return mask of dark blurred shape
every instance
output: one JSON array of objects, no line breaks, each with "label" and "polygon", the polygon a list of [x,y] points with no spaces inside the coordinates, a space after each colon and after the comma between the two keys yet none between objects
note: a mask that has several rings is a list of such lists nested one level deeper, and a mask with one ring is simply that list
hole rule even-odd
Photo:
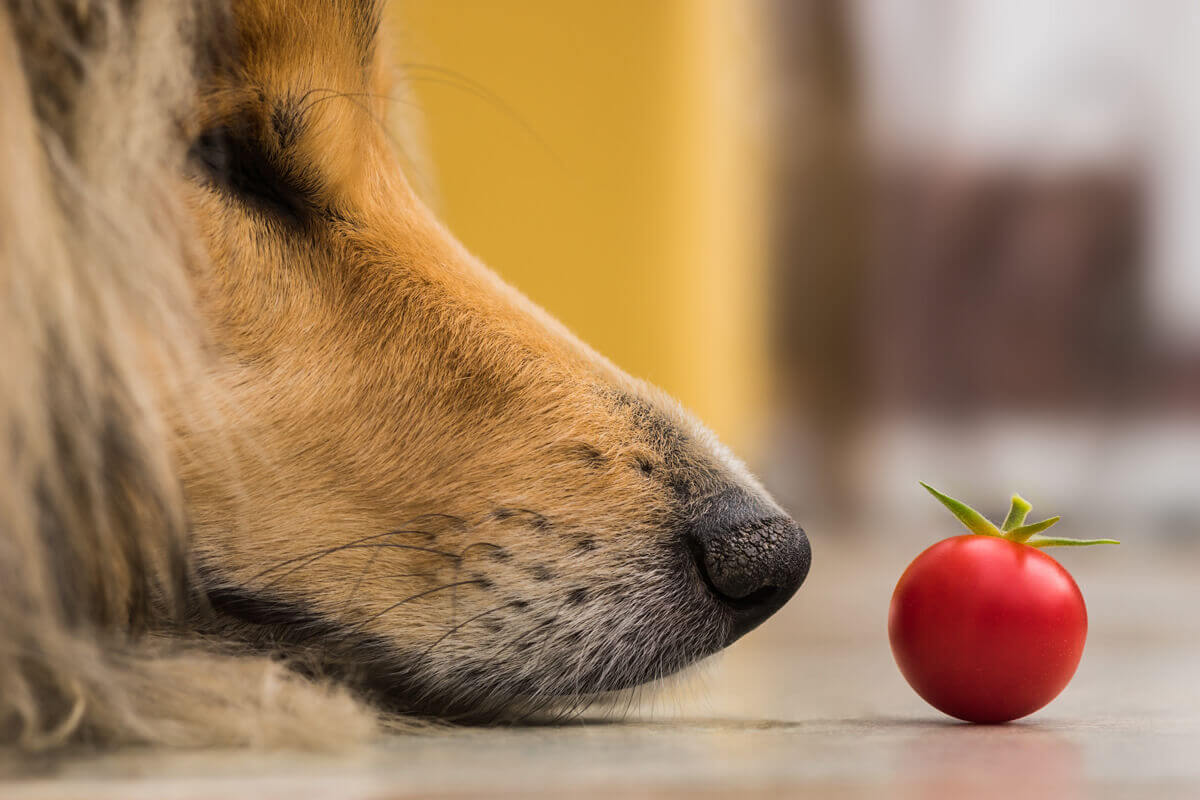
[{"label": "dark blurred shape", "polygon": [[1151,369],[1141,271],[1141,198],[1136,175],[1128,171],[1078,172],[1051,176],[1003,169],[947,170],[934,165],[902,164],[881,170],[875,185],[871,292],[864,319],[869,350],[870,397],[881,410],[930,415],[966,416],[994,412],[1127,412],[1148,386]]},{"label": "dark blurred shape", "polygon": [[[780,451],[803,450],[810,455],[821,476],[807,493],[794,486],[775,486],[786,504],[829,503],[829,510],[852,507],[852,472],[845,443],[863,410],[863,290],[867,255],[864,164],[853,53],[849,34],[849,5],[835,0],[770,0],[777,85],[775,110],[776,138],[771,233],[774,260],[772,345],[778,406],[784,428],[797,419],[810,422],[801,433],[804,445],[785,438]],[[803,457],[799,452],[776,452],[774,461]]]}]

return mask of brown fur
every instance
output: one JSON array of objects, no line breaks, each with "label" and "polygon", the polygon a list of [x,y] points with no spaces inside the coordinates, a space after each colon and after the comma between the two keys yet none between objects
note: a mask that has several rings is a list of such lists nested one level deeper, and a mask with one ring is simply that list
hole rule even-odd
[{"label": "brown fur", "polygon": [[391,75],[377,30],[381,9],[366,0],[236,0],[228,13],[183,18],[152,3],[9,1],[0,14],[0,236],[0,324],[10,364],[0,377],[0,417],[9,436],[0,453],[8,485],[0,489],[0,737],[30,748],[70,741],[188,743],[345,743],[371,733],[378,711],[477,719],[573,708],[593,696],[660,678],[723,646],[732,625],[710,599],[680,536],[734,494],[749,497],[768,515],[780,513],[740,464],[669,398],[622,373],[480,264],[441,226],[410,188],[389,136]]}]

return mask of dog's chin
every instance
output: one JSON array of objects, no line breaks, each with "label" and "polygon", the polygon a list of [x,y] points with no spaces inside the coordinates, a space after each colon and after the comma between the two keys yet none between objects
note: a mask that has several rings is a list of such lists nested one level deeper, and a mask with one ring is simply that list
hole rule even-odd
[{"label": "dog's chin", "polygon": [[380,707],[400,713],[460,724],[502,724],[562,720],[578,716],[592,707],[628,707],[626,699],[641,691],[648,690],[691,667],[721,648],[715,648],[668,663],[664,661],[618,674],[598,670],[590,674],[566,676],[550,673],[541,676],[496,672],[487,677],[473,676],[456,682],[409,680],[371,692],[371,700]]},{"label": "dog's chin", "polygon": [[374,704],[391,711],[464,724],[493,724],[570,718],[595,705],[623,706],[620,698],[662,682],[724,648],[733,624],[721,614],[708,609],[701,625],[683,628],[647,627],[621,645],[538,654],[532,651],[526,659],[489,660],[484,657],[465,655],[421,662],[396,654],[370,670],[340,677],[358,685]]},{"label": "dog's chin", "polygon": [[366,635],[305,608],[225,585],[208,589],[208,603],[219,613],[213,632],[281,655],[299,671],[315,678],[330,679],[351,687],[372,704],[390,712],[465,723],[506,722],[577,714],[597,701],[665,679],[722,649],[738,636],[736,615],[714,600],[698,578],[680,570],[669,579],[648,580],[607,607],[592,606],[587,613],[546,620],[502,641],[477,631],[474,641],[436,640],[424,646],[377,634]]}]

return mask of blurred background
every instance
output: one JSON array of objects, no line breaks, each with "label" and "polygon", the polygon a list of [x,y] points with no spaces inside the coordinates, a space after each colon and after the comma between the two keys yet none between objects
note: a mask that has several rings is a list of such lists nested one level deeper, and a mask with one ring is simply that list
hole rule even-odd
[{"label": "blurred background", "polygon": [[916,530],[942,512],[915,484],[921,478],[1000,516],[1012,491],[1024,492],[1038,511],[1068,515],[1074,535],[1102,526],[1162,542],[1200,542],[1200,97],[1188,76],[1200,66],[1200,6],[1187,2],[977,0],[972,2],[861,0],[675,0],[563,3],[552,0],[410,0],[397,6],[404,64],[431,156],[416,181],[466,246],[621,366],[668,389],[743,455],[809,530],[843,538],[890,530]]},{"label": "blurred background", "polygon": [[[157,750],[79,769],[80,782],[20,797],[226,797],[239,786],[259,797],[763,797],[1114,800],[1200,796],[1200,322],[1200,2],[1177,0],[402,0],[392,4],[401,72],[414,107],[405,136],[414,184],[471,250],[621,366],[668,389],[744,456],[811,535],[815,565],[802,590],[775,617],[722,653],[654,691],[616,698],[618,724],[425,729],[343,757],[163,754]],[[908,688],[892,660],[885,628],[893,585],[919,550],[959,528],[916,484],[922,478],[1000,519],[1014,490],[1034,502],[1034,519],[1061,512],[1063,536],[1117,536],[1121,547],[1054,549],[1087,596],[1090,641],[1072,685],[1037,715],[1004,727],[951,724]],[[119,777],[98,794],[95,774]]]}]

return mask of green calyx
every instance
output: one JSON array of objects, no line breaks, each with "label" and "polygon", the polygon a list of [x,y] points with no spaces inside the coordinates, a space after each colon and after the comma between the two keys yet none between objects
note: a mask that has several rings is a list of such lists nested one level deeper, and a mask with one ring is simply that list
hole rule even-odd
[{"label": "green calyx", "polygon": [[1038,535],[1059,521],[1061,517],[1055,516],[1035,523],[1024,524],[1032,506],[1023,498],[1015,493],[1012,497],[1010,510],[1002,526],[998,527],[977,511],[963,503],[940,492],[921,481],[922,486],[957,517],[973,534],[1002,538],[1036,547],[1067,546],[1086,546],[1100,544],[1120,544],[1116,539],[1075,539],[1059,537],[1047,537]]}]

